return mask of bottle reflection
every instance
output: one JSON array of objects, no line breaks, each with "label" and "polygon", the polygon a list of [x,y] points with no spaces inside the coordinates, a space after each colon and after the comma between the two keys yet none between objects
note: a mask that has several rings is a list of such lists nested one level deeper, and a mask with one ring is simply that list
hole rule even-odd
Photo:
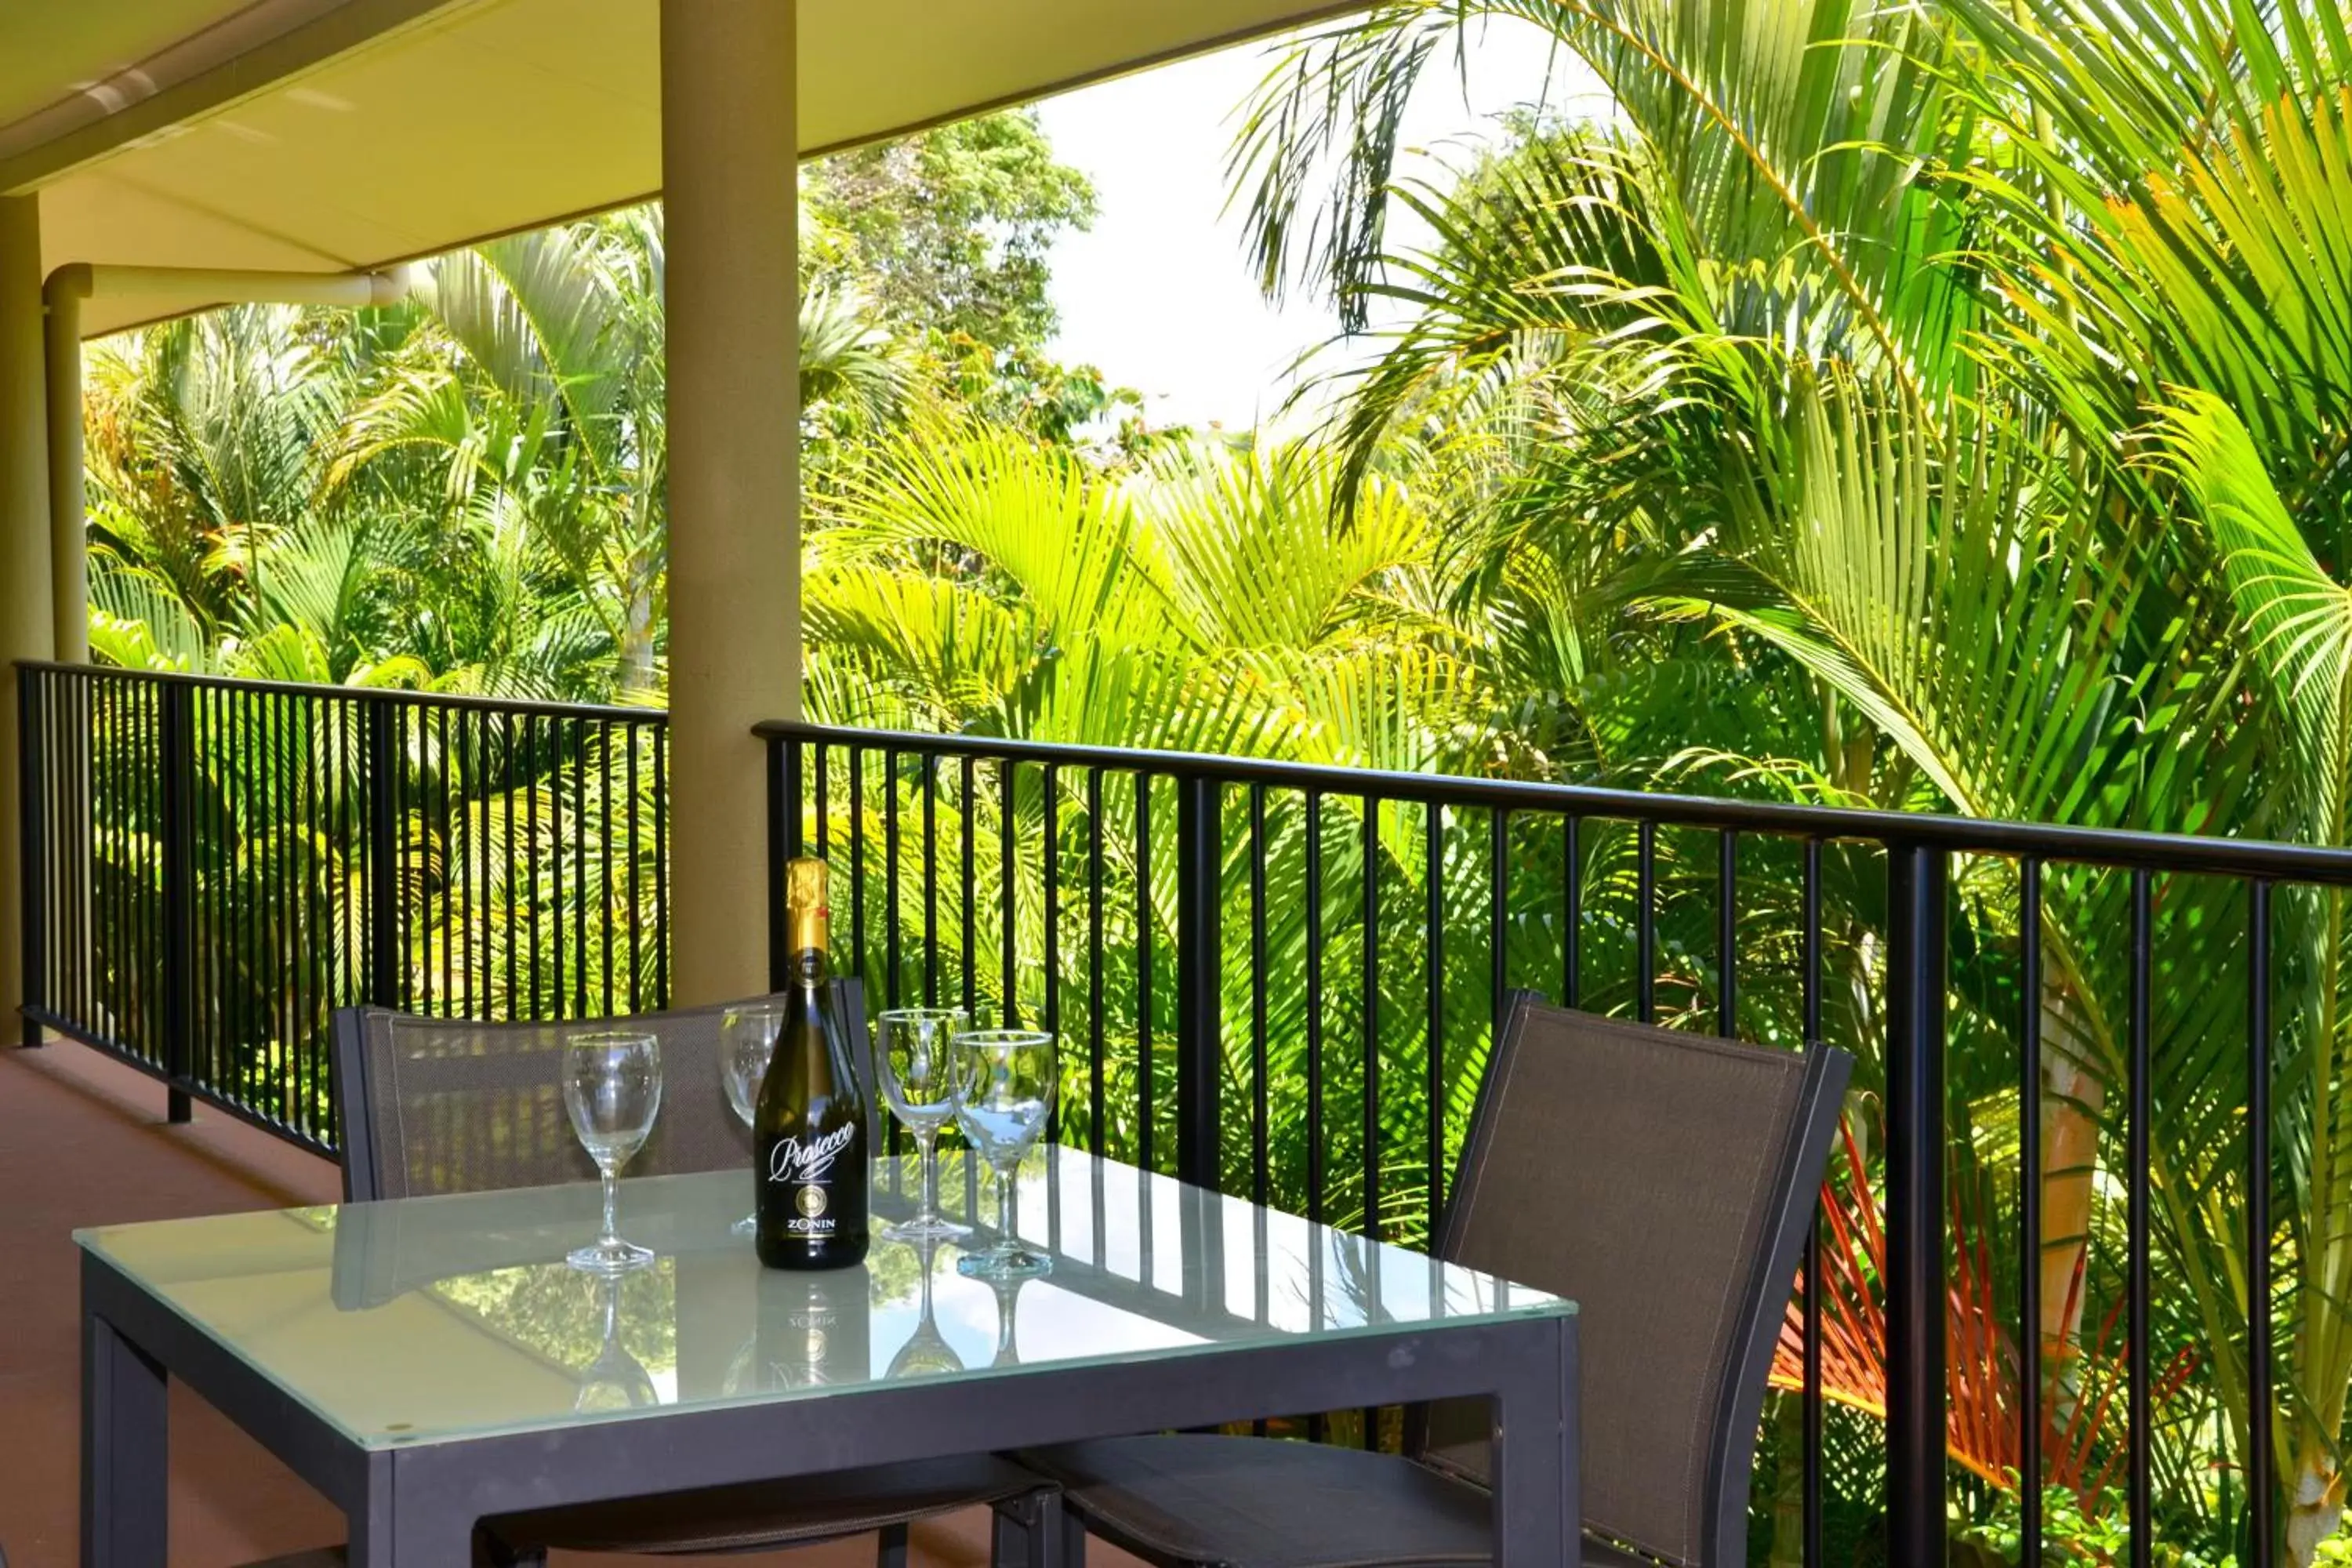
[{"label": "bottle reflection", "polygon": [[869,1377],[869,1271],[861,1266],[822,1272],[761,1270],[758,1279],[755,1329],[730,1363],[722,1387],[730,1396],[862,1383]]},{"label": "bottle reflection", "polygon": [[597,1357],[583,1372],[575,1396],[574,1409],[580,1413],[614,1412],[653,1405],[659,1398],[648,1372],[622,1344],[619,1331],[620,1294],[625,1277],[616,1274],[597,1278],[596,1284],[602,1298],[603,1321],[602,1343]]},{"label": "bottle reflection", "polygon": [[914,1333],[895,1355],[887,1372],[892,1380],[964,1371],[965,1362],[941,1334],[936,1318],[933,1288],[933,1271],[941,1239],[935,1237],[917,1239],[912,1244],[919,1268],[919,1316]]}]

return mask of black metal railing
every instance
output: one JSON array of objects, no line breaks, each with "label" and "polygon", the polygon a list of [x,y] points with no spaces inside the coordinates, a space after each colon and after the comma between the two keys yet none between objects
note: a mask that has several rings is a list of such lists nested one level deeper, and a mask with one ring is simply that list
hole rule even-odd
[{"label": "black metal railing", "polygon": [[324,1152],[336,1140],[327,1019],[334,1007],[364,1001],[437,1016],[496,1018],[586,1016],[659,1007],[668,995],[665,715],[656,710],[562,706],[376,689],[268,684],[102,668],[19,664],[26,1004],[27,1021],[128,1059],[169,1084],[175,1120],[201,1099]]},{"label": "black metal railing", "polygon": [[[1511,988],[1533,986],[1579,1007],[1786,1045],[1828,1038],[1861,1058],[1827,1223],[1809,1247],[1758,1477],[1775,1561],[1944,1563],[1953,1513],[1983,1517],[2010,1491],[2018,1539],[2050,1540],[2049,1485],[2094,1514],[2117,1491],[2130,1564],[2158,1562],[2161,1525],[2200,1510],[2242,1564],[2279,1560],[2276,1332],[2307,1298],[2277,1267],[2272,1188],[2295,1179],[2273,1127],[2273,994],[2310,983],[2352,851],[1985,821],[770,722],[771,864],[807,852],[833,864],[835,952],[887,1005],[947,999],[1057,1031],[1066,1042],[1061,1138],[1381,1237],[1431,1236],[1486,1049]],[[2211,1283],[2202,1304],[2151,1297],[2152,1250],[2179,1255],[2200,1222],[2243,1238],[2244,1278]],[[2219,1463],[2174,1464],[2188,1441]]]}]

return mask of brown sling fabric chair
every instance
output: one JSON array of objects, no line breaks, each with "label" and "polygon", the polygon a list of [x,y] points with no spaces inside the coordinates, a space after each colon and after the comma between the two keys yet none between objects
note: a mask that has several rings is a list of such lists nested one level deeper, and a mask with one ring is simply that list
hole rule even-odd
[{"label": "brown sling fabric chair", "polygon": [[[339,1010],[334,1024],[346,1197],[353,1203],[429,1194],[488,1191],[583,1180],[592,1170],[568,1122],[559,1068],[564,1039],[592,1029],[618,1026],[656,1035],[662,1052],[663,1100],[652,1135],[627,1168],[631,1177],[750,1167],[748,1138],[726,1100],[718,1063],[720,1022],[730,1004],[606,1020],[507,1025],[416,1017],[373,1008]],[[1048,1546],[1038,1525],[1046,1483],[1003,1458],[977,1456],[590,1505],[492,1520],[478,1534],[477,1559],[495,1564],[539,1563],[549,1550],[676,1554],[760,1551],[877,1531],[879,1568],[901,1568],[910,1521],[984,1503],[998,1508],[997,1559],[1041,1557]],[[430,1282],[363,1259],[349,1269],[339,1252],[337,1300],[353,1307]],[[862,986],[837,979],[835,994],[853,1041],[866,1038]],[[867,1078],[870,1147],[877,1147],[881,1114],[868,1052],[852,1052]],[[340,1550],[278,1560],[256,1568],[307,1568],[342,1562]],[[362,1298],[347,1300],[347,1273]]]},{"label": "brown sling fabric chair", "polygon": [[[1748,1480],[1766,1379],[1852,1063],[1838,1050],[1774,1051],[1565,1011],[1519,996],[1490,1062],[1439,1241],[1443,1257],[1579,1302],[1585,1563],[1733,1568],[1744,1563]],[[1164,1436],[1076,1444],[1020,1456],[1064,1485],[1065,1564],[1077,1568],[1090,1531],[1167,1568],[1434,1568],[1490,1563],[1487,1412],[1482,1403],[1442,1405],[1409,1424],[1408,1453],[1395,1456],[1248,1436]]]}]

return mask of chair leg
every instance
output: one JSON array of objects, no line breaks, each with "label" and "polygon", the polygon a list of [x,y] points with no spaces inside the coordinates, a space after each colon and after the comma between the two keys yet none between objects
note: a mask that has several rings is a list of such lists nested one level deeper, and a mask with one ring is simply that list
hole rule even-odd
[{"label": "chair leg", "polygon": [[906,1522],[885,1526],[877,1531],[877,1568],[907,1568],[908,1558],[909,1527]]}]

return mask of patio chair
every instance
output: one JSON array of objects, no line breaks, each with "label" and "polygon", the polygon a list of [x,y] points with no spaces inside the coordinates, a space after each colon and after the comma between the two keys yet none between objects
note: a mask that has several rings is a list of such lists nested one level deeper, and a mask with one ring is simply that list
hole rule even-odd
[{"label": "patio chair", "polygon": [[[541,1185],[580,1180],[587,1167],[566,1119],[557,1068],[563,1039],[595,1026],[640,1028],[661,1038],[664,1097],[653,1133],[628,1168],[632,1176],[749,1167],[748,1144],[722,1090],[717,1054],[723,1005],[608,1020],[498,1025],[405,1016],[377,1008],[339,1010],[333,1020],[346,1197],[351,1202]],[[879,1568],[903,1568],[910,1521],[983,1503],[997,1509],[996,1559],[1035,1562],[1043,1552],[1051,1486],[1003,1458],[976,1456],[540,1511],[487,1521],[477,1541],[478,1563],[500,1565],[541,1563],[549,1550],[672,1554],[724,1553],[785,1547],[875,1532]],[[862,986],[853,980],[833,982],[853,1040],[865,1037]],[[275,1560],[254,1568],[321,1568],[344,1561],[341,1548]],[[879,1148],[879,1111],[867,1053],[855,1053],[868,1079],[869,1146]]]},{"label": "patio chair", "polygon": [[[1573,1298],[1580,1307],[1584,1563],[1736,1568],[1744,1563],[1749,1473],[1766,1380],[1852,1059],[1819,1045],[1802,1054],[1769,1050],[1557,1009],[1519,996],[1490,1063],[1439,1241],[1444,1258]],[[1414,1414],[1402,1456],[1246,1436],[1163,1436],[1076,1444],[1019,1456],[1063,1484],[1066,1568],[1080,1568],[1089,1531],[1164,1568],[1433,1568],[1489,1563],[1488,1412],[1484,1402],[1454,1402]]]}]

